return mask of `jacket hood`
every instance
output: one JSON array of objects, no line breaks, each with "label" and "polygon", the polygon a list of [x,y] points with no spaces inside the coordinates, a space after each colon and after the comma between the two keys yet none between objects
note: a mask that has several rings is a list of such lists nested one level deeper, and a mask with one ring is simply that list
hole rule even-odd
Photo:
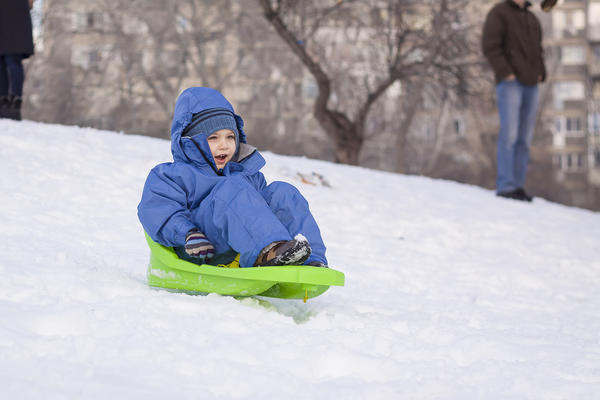
[{"label": "jacket hood", "polygon": [[223,108],[232,112],[236,122],[239,134],[239,144],[246,143],[246,135],[243,128],[244,123],[241,117],[236,114],[232,106],[226,98],[218,91],[212,88],[200,87],[193,87],[185,90],[181,93],[176,102],[171,130],[171,150],[175,161],[190,162],[200,167],[209,167],[213,169],[216,167],[205,135],[201,134],[197,135],[192,138],[188,137],[182,137],[182,133],[190,123],[194,114],[210,109],[217,108]]}]

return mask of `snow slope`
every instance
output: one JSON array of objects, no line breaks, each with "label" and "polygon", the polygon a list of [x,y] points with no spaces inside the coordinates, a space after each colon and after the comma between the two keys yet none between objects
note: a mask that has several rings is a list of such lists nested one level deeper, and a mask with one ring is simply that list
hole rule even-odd
[{"label": "snow slope", "polygon": [[[149,289],[145,276],[149,253],[135,211],[147,173],[156,163],[171,160],[169,141],[73,127],[0,120],[0,243],[0,392],[3,399],[421,399],[598,399],[600,386],[600,213],[563,206],[537,199],[531,204],[496,198],[491,191],[462,184],[265,153],[267,181],[285,180],[296,184],[309,201],[324,236],[331,265],[345,273],[347,283],[307,302],[253,298],[240,300],[218,295],[194,296]],[[305,184],[297,179],[296,173],[320,172],[331,186]]]}]

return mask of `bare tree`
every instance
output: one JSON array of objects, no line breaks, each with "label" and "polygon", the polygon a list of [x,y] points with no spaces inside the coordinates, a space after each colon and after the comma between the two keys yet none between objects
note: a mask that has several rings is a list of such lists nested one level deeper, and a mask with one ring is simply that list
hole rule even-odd
[{"label": "bare tree", "polygon": [[34,116],[36,120],[47,122],[60,122],[73,123],[73,98],[69,95],[73,85],[71,79],[72,72],[71,63],[71,38],[68,31],[65,27],[70,25],[67,17],[58,10],[68,9],[68,0],[53,0],[52,4],[57,7],[50,7],[47,1],[43,3],[42,24],[43,30],[47,32],[53,32],[52,40],[44,40],[42,53],[40,43],[36,43],[36,54],[27,61],[27,71],[25,83],[25,91],[28,95],[25,98],[24,117],[29,118]]},{"label": "bare tree", "polygon": [[[314,78],[319,89],[313,110],[314,117],[335,144],[335,158],[338,162],[356,164],[366,135],[367,118],[372,107],[396,81],[408,82],[417,81],[433,70],[440,74],[453,75],[465,60],[455,55],[462,49],[454,44],[454,33],[460,24],[460,7],[465,2],[461,0],[444,0],[428,3],[412,0],[374,0],[366,1],[338,0],[333,4],[315,0],[299,2],[288,0],[259,0],[265,17]],[[400,144],[407,132],[398,132]],[[447,59],[448,54],[452,56],[452,60]],[[405,128],[411,125],[405,122]]]},{"label": "bare tree", "polygon": [[229,81],[244,58],[245,48],[230,43],[236,42],[240,12],[232,12],[237,3],[229,0],[212,1],[188,0],[173,2],[165,0],[97,0],[93,2],[79,2],[71,0],[48,0],[44,18],[44,51],[39,55],[34,68],[37,79],[31,102],[31,110],[46,109],[47,118],[38,118],[52,122],[81,124],[101,128],[165,136],[169,125],[176,96],[188,85],[205,85],[220,89]]},{"label": "bare tree", "polygon": [[109,16],[109,28],[116,38],[109,50],[119,60],[121,69],[120,91],[121,103],[132,104],[139,102],[140,94],[146,95],[155,103],[162,114],[161,120],[170,121],[176,96],[192,82],[196,85],[207,85],[221,90],[244,58],[244,49],[238,46],[227,46],[237,34],[235,28],[238,24],[239,13],[231,13],[233,3],[228,0],[209,2],[197,0],[170,1],[114,0],[101,0],[98,4],[104,14]]}]

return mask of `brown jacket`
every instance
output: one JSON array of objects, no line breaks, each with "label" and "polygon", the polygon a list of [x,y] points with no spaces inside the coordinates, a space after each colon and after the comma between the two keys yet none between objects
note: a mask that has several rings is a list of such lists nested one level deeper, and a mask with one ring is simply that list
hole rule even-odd
[{"label": "brown jacket", "polygon": [[488,13],[483,30],[482,41],[483,53],[494,71],[497,84],[513,73],[521,83],[528,85],[535,85],[541,80],[545,80],[546,74],[542,44],[542,31],[540,23],[536,16],[528,10],[532,3],[526,2],[525,8],[521,8],[511,0],[505,0],[495,5]]}]

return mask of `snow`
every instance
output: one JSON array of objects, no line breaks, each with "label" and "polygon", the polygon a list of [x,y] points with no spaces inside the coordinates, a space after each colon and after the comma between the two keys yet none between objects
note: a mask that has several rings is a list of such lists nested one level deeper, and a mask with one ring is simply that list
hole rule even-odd
[{"label": "snow", "polygon": [[[240,299],[217,295],[195,296],[148,288],[145,278],[149,252],[135,211],[147,173],[156,163],[171,160],[169,141],[76,127],[1,120],[0,125],[0,211],[2,252],[0,258],[0,390],[4,399],[356,399],[598,399],[600,383],[600,214],[536,199],[532,204],[497,198],[492,191],[463,184],[266,153],[266,180],[284,180],[295,184],[308,199],[328,247],[329,264],[346,274],[346,283],[308,301],[250,298]],[[324,177],[310,185],[298,177],[315,177],[314,171]]]}]

